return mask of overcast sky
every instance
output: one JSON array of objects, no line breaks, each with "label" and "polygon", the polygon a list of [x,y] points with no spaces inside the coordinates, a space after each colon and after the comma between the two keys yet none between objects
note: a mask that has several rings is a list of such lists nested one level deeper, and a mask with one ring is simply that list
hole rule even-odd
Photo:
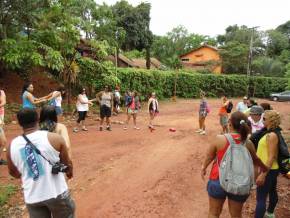
[{"label": "overcast sky", "polygon": [[[236,24],[241,25],[245,25],[249,27],[260,26],[259,30],[264,30],[276,28],[277,26],[290,20],[290,0],[144,0],[128,0],[129,3],[135,6],[142,2],[147,2],[151,3],[151,29],[154,34],[159,35],[164,35],[178,25],[183,25],[188,29],[190,33],[195,33],[204,35],[208,35],[213,37],[219,34],[223,34],[227,26]],[[104,2],[111,5],[117,2],[117,0],[96,0],[97,4]]]}]

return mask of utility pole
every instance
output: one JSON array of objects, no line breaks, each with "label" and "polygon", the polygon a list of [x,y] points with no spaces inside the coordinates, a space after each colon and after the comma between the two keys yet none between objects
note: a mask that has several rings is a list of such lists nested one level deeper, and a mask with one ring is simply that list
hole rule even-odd
[{"label": "utility pole", "polygon": [[247,70],[247,74],[248,84],[247,91],[247,95],[249,95],[249,79],[251,75],[251,67],[252,57],[253,41],[254,34],[255,30],[260,26],[254,26],[256,27],[248,28],[252,31],[251,34],[250,44],[249,51],[248,59]]}]

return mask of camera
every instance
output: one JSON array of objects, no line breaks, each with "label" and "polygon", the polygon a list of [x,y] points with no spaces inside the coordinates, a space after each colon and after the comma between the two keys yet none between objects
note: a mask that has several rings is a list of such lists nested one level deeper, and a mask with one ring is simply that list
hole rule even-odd
[{"label": "camera", "polygon": [[58,174],[59,172],[66,173],[68,170],[68,166],[65,165],[59,162],[58,162],[53,165],[52,166],[52,174]]}]

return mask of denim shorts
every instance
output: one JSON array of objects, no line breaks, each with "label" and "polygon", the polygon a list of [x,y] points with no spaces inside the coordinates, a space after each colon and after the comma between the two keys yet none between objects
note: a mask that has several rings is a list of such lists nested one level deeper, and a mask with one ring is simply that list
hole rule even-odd
[{"label": "denim shorts", "polygon": [[228,124],[228,116],[221,115],[220,118],[220,122],[221,126],[227,126]]},{"label": "denim shorts", "polygon": [[236,195],[229,193],[225,192],[221,186],[219,180],[209,180],[207,186],[208,195],[213,198],[218,199],[226,199],[227,196],[228,198],[229,199],[240,203],[244,203],[247,199],[250,196],[248,195]]},{"label": "denim shorts", "polygon": [[55,106],[56,113],[57,115],[61,115],[63,112],[62,113],[62,108],[58,106]]}]

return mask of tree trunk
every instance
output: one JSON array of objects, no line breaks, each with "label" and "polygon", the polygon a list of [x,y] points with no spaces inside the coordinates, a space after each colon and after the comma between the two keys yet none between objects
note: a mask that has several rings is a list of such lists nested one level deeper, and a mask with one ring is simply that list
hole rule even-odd
[{"label": "tree trunk", "polygon": [[147,47],[146,50],[146,68],[149,69],[150,69],[151,65],[150,54],[150,47]]},{"label": "tree trunk", "polygon": [[119,67],[119,55],[120,51],[119,53],[119,47],[116,47],[116,58],[115,56],[116,60],[116,67]]}]

